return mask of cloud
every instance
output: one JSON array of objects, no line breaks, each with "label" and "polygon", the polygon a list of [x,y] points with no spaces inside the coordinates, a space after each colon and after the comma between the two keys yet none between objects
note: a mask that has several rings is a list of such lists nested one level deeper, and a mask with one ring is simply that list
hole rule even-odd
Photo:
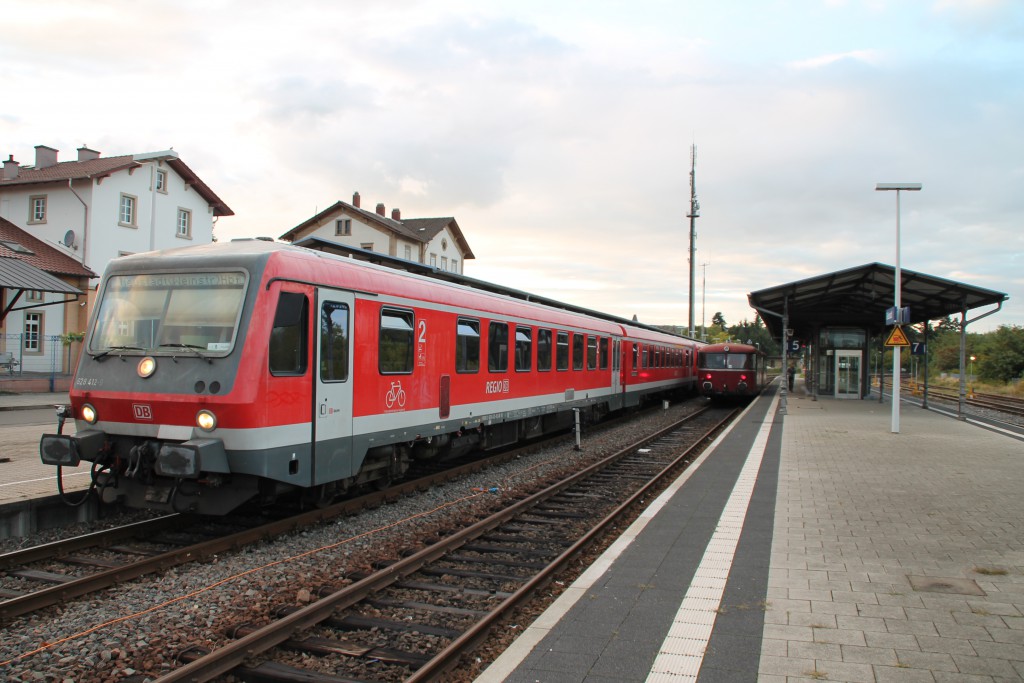
[{"label": "cloud", "polygon": [[870,65],[877,65],[880,61],[880,56],[876,50],[854,50],[846,52],[823,55],[790,62],[789,67],[796,69],[818,69],[846,61],[862,63]]}]

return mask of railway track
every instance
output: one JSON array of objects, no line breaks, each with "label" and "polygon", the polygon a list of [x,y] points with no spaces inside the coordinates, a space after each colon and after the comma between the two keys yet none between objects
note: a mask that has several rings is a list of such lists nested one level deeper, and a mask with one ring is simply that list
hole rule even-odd
[{"label": "railway track", "polygon": [[[376,491],[321,508],[275,518],[256,516],[205,519],[185,514],[174,514],[6,553],[0,555],[0,625],[22,616],[152,574],[157,574],[185,564],[208,561],[220,554],[297,531],[325,521],[357,513],[395,499],[519,457],[543,445],[569,440],[572,436],[562,435],[482,459],[468,458],[444,465],[426,463],[412,478],[381,491]],[[621,418],[604,424],[602,428],[622,423]]]},{"label": "railway track", "polygon": [[470,460],[445,469],[429,468],[431,472],[381,491],[367,494],[332,505],[276,519],[254,518],[227,518],[201,519],[193,516],[172,514],[146,521],[75,537],[0,555],[0,624],[53,605],[63,603],[146,575],[164,572],[176,566],[209,560],[217,555],[289,533],[335,518],[351,515],[394,499],[520,456],[534,445],[482,459]]},{"label": "railway track", "polygon": [[[968,392],[965,401],[969,405],[1005,413],[1020,417],[1024,416],[1024,400],[1009,396],[972,392]],[[928,393],[929,397],[955,402],[959,402],[959,392],[954,390],[938,389],[929,386]]]},{"label": "railway track", "polygon": [[490,630],[579,557],[593,543],[687,466],[704,444],[737,411],[709,407],[503,508],[371,572],[340,577],[336,585],[308,588],[319,597],[309,604],[283,607],[269,624],[243,624],[233,629],[234,640],[211,651],[197,646],[183,651],[179,658],[183,665],[158,679],[159,683],[206,681],[230,673],[234,680],[315,682],[404,681],[434,681],[486,638]]},{"label": "railway track", "polygon": [[[968,391],[965,400],[966,405],[1004,413],[1018,417],[1024,417],[1024,400],[1011,396]],[[928,398],[955,403],[959,403],[959,390],[928,386]],[[923,385],[911,382],[907,384],[901,384],[902,393],[913,393],[919,396],[923,391]],[[885,387],[891,391],[891,380],[886,379]]]}]

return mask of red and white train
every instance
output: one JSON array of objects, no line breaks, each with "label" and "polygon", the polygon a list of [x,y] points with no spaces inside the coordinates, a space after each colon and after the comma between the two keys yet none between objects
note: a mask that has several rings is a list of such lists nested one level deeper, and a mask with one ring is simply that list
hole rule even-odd
[{"label": "red and white train", "polygon": [[113,261],[105,272],[70,396],[76,433],[44,435],[39,446],[43,463],[70,467],[89,460],[102,500],[142,508],[222,514],[251,499],[267,502],[286,491],[300,489],[315,500],[328,500],[354,486],[383,483],[402,476],[413,459],[442,457],[498,447],[571,426],[576,408],[590,420],[670,392],[695,391],[698,342],[609,316],[535,301],[510,289],[503,293],[372,264],[291,245],[259,240],[244,240],[128,256]]},{"label": "red and white train", "polygon": [[698,372],[700,391],[703,395],[716,399],[753,399],[766,385],[766,355],[753,345],[734,343],[703,345],[698,352]]}]

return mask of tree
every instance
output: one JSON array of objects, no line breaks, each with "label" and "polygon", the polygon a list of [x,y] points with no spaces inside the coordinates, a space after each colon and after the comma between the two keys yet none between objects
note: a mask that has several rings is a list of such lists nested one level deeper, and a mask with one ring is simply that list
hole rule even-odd
[{"label": "tree", "polygon": [[719,327],[723,331],[725,331],[727,327],[727,324],[722,313],[717,311],[712,318],[712,325]]},{"label": "tree", "polygon": [[983,380],[993,382],[1007,382],[1024,376],[1024,327],[1014,326],[1001,326],[994,331],[978,337],[976,346],[970,347],[977,358],[977,374]]},{"label": "tree", "polygon": [[744,321],[728,328],[728,336],[735,341],[745,343],[750,343],[757,346],[768,355],[779,355],[779,345],[773,340],[769,331],[758,315],[753,322]]}]

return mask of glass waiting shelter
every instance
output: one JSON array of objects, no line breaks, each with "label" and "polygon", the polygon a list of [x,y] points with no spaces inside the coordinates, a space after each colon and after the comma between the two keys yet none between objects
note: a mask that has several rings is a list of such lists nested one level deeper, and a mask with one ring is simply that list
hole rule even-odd
[{"label": "glass waiting shelter", "polygon": [[[892,367],[877,363],[871,368],[870,358],[878,356],[890,328],[886,326],[886,311],[894,306],[895,268],[884,264],[872,263],[749,293],[748,300],[776,339],[785,340],[787,363],[799,362],[803,367],[807,393],[813,396],[856,399],[865,398],[872,392],[872,375],[891,374]],[[1005,294],[901,268],[901,307],[910,308],[910,325],[960,314],[963,338],[968,323],[996,312],[991,310],[969,320],[967,312],[980,306],[995,305],[999,307],[1009,297]]]}]

